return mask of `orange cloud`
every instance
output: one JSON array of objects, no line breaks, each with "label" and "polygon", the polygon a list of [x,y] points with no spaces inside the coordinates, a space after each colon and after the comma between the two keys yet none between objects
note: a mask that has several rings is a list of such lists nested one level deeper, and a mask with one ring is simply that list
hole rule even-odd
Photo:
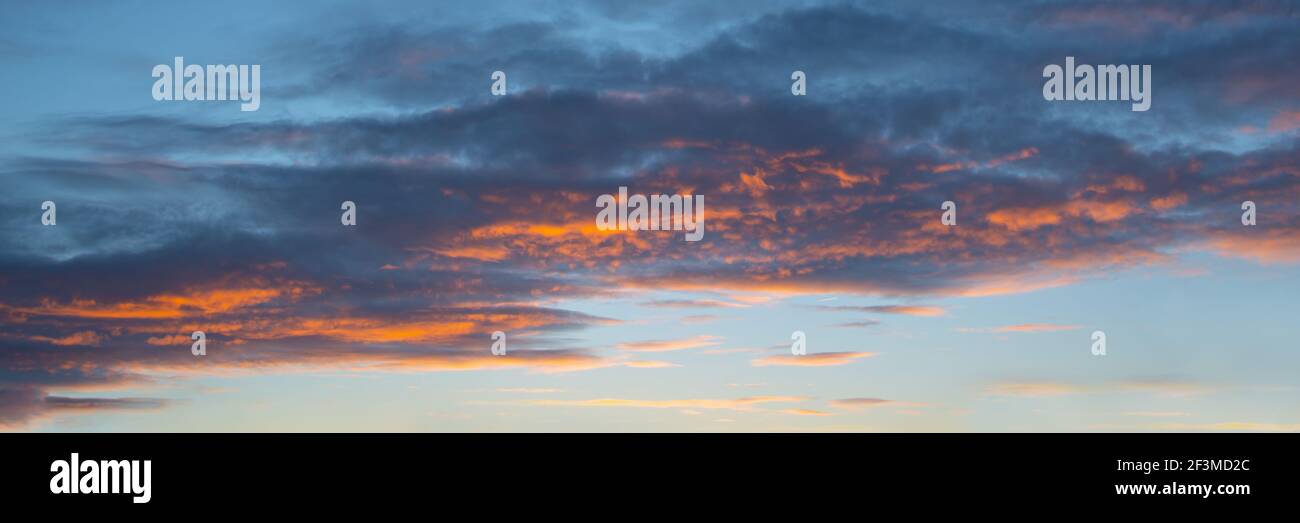
[{"label": "orange cloud", "polygon": [[773,355],[754,360],[750,363],[755,367],[774,366],[803,366],[812,367],[835,366],[850,364],[858,359],[872,357],[878,354],[870,352],[825,352],[820,353],[801,355]]},{"label": "orange cloud", "polygon": [[1242,227],[1242,232],[1222,232],[1214,234],[1206,243],[1209,249],[1221,256],[1248,259],[1267,264],[1300,263],[1300,232],[1290,229],[1259,230]]},{"label": "orange cloud", "polygon": [[409,373],[521,369],[544,374],[582,371],[617,366],[618,362],[586,353],[570,350],[514,350],[503,356],[495,356],[485,349],[480,352],[432,352],[414,353],[402,351],[375,351],[362,348],[330,351],[300,352],[280,356],[273,353],[264,358],[239,359],[240,353],[228,353],[214,350],[210,345],[207,360],[202,368],[197,368],[183,360],[124,363],[120,368],[125,371],[144,374],[165,373],[173,375],[201,374],[210,375],[247,375],[265,372],[319,372],[328,371]]},{"label": "orange cloud", "polygon": [[934,306],[901,306],[883,306],[871,308],[871,311],[925,317],[935,317],[944,315],[946,313],[943,308]]},{"label": "orange cloud", "polygon": [[937,174],[964,169],[973,169],[981,167],[988,168],[994,168],[1006,163],[1018,161],[1034,157],[1038,155],[1039,151],[1036,147],[1028,147],[1018,151],[996,158],[988,160],[982,163],[973,160],[957,161],[935,165],[923,165],[917,166],[918,170],[927,171]]},{"label": "orange cloud", "polygon": [[507,248],[499,246],[478,245],[476,246],[461,246],[444,249],[436,251],[440,254],[455,258],[466,258],[483,261],[499,261],[504,260],[510,257],[511,251]]},{"label": "orange cloud", "polygon": [[1185,205],[1188,200],[1188,194],[1180,192],[1161,197],[1153,198],[1150,203],[1152,208],[1157,211],[1165,211]]},{"label": "orange cloud", "polygon": [[1136,211],[1135,207],[1127,201],[1119,200],[1105,202],[1092,200],[1074,199],[1066,207],[1066,212],[1076,216],[1086,216],[1099,223],[1113,222],[1122,219]]},{"label": "orange cloud", "polygon": [[266,287],[219,288],[187,291],[183,293],[166,293],[153,296],[138,301],[103,304],[93,300],[75,299],[68,303],[58,303],[47,299],[36,307],[12,307],[11,311],[31,315],[69,317],[92,319],[171,319],[222,313],[253,305],[261,304],[282,296],[296,296],[318,290],[292,283],[286,286]]},{"label": "orange cloud", "polygon": [[929,406],[924,403],[906,402],[876,398],[857,397],[832,400],[830,403],[833,407],[848,409],[858,409],[882,407],[903,407],[912,408]]},{"label": "orange cloud", "polygon": [[817,306],[818,310],[835,311],[849,311],[873,313],[897,314],[926,317],[935,317],[944,315],[946,312],[943,308],[935,306],[888,305],[866,306],[857,306],[848,305],[844,306]]},{"label": "orange cloud", "polygon": [[1159,378],[1114,381],[1088,386],[1057,382],[1011,382],[994,384],[985,389],[985,394],[997,396],[1024,397],[1047,397],[1080,394],[1129,393],[1139,392],[1172,397],[1181,397],[1207,393],[1213,391],[1211,387],[1199,383]]},{"label": "orange cloud", "polygon": [[1056,211],[1046,208],[1026,209],[1004,208],[995,210],[987,214],[986,220],[991,223],[1003,226],[1012,231],[1020,231],[1033,230],[1048,225],[1055,225],[1061,222],[1061,217]]},{"label": "orange cloud", "polygon": [[721,337],[706,335],[676,340],[662,340],[620,343],[615,346],[622,350],[637,352],[662,352],[683,350],[704,347],[715,346],[721,344]]},{"label": "orange cloud", "polygon": [[1002,157],[985,162],[985,167],[995,167],[1004,163],[1017,161],[1031,158],[1038,155],[1039,151],[1036,147],[1027,147],[1016,152],[1005,155]]},{"label": "orange cloud", "polygon": [[641,303],[642,305],[652,307],[677,308],[690,308],[694,307],[703,308],[743,308],[751,306],[744,303],[731,302],[713,299],[694,299],[692,300],[658,300]]},{"label": "orange cloud", "polygon": [[55,338],[40,336],[34,336],[29,339],[61,346],[91,346],[98,345],[104,338],[93,331],[83,331],[66,336]]},{"label": "orange cloud", "polygon": [[832,414],[827,412],[810,409],[798,408],[796,409],[783,409],[777,412],[783,414],[805,416],[831,416]]},{"label": "orange cloud", "polygon": [[1114,382],[1105,386],[1106,389],[1117,389],[1121,391],[1138,392],[1148,392],[1163,396],[1180,397],[1204,394],[1211,392],[1213,388],[1204,384],[1192,382],[1166,379],[1138,379]]},{"label": "orange cloud", "polygon": [[1012,325],[987,329],[957,329],[963,332],[980,332],[1003,333],[1025,333],[1052,332],[1076,330],[1082,327],[1078,325],[1066,325],[1043,323],[1028,323],[1024,324]]},{"label": "orange cloud", "polygon": [[146,338],[146,344],[164,346],[175,345],[189,345],[193,339],[189,336],[179,335],[152,337]]},{"label": "orange cloud", "polygon": [[1084,389],[1070,384],[1040,382],[1038,383],[1004,383],[992,385],[984,390],[986,394],[1000,396],[1023,397],[1049,397],[1081,393]]}]

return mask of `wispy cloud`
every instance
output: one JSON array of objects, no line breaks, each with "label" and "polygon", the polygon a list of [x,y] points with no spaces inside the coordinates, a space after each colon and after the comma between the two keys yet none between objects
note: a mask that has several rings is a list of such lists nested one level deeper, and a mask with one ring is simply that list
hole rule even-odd
[{"label": "wispy cloud", "polygon": [[850,364],[859,359],[872,357],[878,354],[870,352],[821,352],[802,355],[772,355],[752,360],[751,364],[756,367],[777,366],[791,366],[814,367],[837,366]]},{"label": "wispy cloud", "polygon": [[784,414],[800,416],[815,416],[819,417],[824,416],[829,416],[833,415],[832,413],[811,409],[805,409],[800,408],[796,409],[783,409],[778,412]]},{"label": "wispy cloud", "polygon": [[985,393],[990,395],[1020,397],[1050,397],[1082,393],[1086,390],[1079,386],[1063,383],[1039,382],[1020,382],[1016,383],[998,383],[985,388]]},{"label": "wispy cloud", "polygon": [[837,408],[850,409],[866,409],[884,407],[917,408],[929,406],[925,403],[900,401],[877,398],[861,397],[856,397],[852,398],[847,398],[831,400],[830,405]]},{"label": "wispy cloud", "polygon": [[634,361],[627,361],[624,365],[632,368],[653,369],[666,368],[681,367],[682,365],[666,361],[648,360],[638,360]]},{"label": "wispy cloud", "polygon": [[1076,325],[1053,324],[1047,323],[1027,323],[1000,327],[984,328],[958,328],[960,332],[1008,333],[1027,333],[1054,332],[1076,330],[1083,327]]},{"label": "wispy cloud", "polygon": [[1184,397],[1205,394],[1215,391],[1215,386],[1198,382],[1166,378],[1136,378],[1123,380],[1115,380],[1097,384],[1082,384],[1066,382],[1005,382],[989,385],[984,390],[985,394],[995,396],[1032,397],[1045,397],[1084,394],[1105,394],[1140,393],[1171,397]]},{"label": "wispy cloud", "polygon": [[690,300],[658,300],[642,302],[641,305],[650,307],[669,308],[743,308],[751,306],[743,303],[725,301],[713,299],[692,299]]},{"label": "wispy cloud", "polygon": [[886,314],[893,314],[928,317],[942,316],[946,312],[943,308],[934,306],[894,305],[862,306],[828,306],[821,305],[815,306],[818,310],[844,312],[860,312]]},{"label": "wispy cloud", "polygon": [[657,340],[619,343],[615,346],[622,350],[636,352],[667,352],[715,346],[722,344],[721,337],[708,335],[702,335],[689,338],[672,340]]},{"label": "wispy cloud", "polygon": [[553,388],[528,388],[517,387],[513,388],[500,388],[496,389],[497,392],[510,393],[533,394],[543,394],[558,393],[563,391],[563,389]]},{"label": "wispy cloud", "polygon": [[835,327],[850,328],[862,328],[875,326],[880,324],[880,322],[875,320],[864,320],[862,321],[849,322],[837,324],[836,323]]},{"label": "wispy cloud", "polygon": [[535,400],[528,404],[540,406],[573,407],[630,408],[665,409],[688,409],[750,411],[761,405],[772,403],[797,403],[805,401],[807,398],[795,396],[755,396],[732,399],[683,399],[655,400],[608,398],[581,400]]},{"label": "wispy cloud", "polygon": [[1153,425],[1153,428],[1161,430],[1188,431],[1232,431],[1255,432],[1300,432],[1300,423],[1271,423],[1249,422],[1221,422],[1217,423],[1193,424],[1180,424],[1174,423]]},{"label": "wispy cloud", "polygon": [[162,398],[122,397],[117,398],[56,396],[47,394],[38,387],[0,388],[0,430],[11,430],[27,428],[33,424],[56,415],[81,414],[128,411],[145,411],[161,409],[175,402]]}]

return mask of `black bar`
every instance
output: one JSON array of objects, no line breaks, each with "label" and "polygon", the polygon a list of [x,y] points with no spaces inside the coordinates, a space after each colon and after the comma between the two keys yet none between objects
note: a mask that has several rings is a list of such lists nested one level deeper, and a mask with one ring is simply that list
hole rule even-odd
[{"label": "black bar", "polygon": [[[535,434],[531,435],[381,434],[9,434],[1,437],[5,467],[3,497],[6,506],[24,505],[43,510],[84,509],[128,515],[207,507],[235,510],[275,507],[315,511],[376,506],[478,510],[516,510],[597,511],[593,499],[627,504],[630,509],[654,511],[687,503],[797,511],[801,505],[858,510],[864,505],[897,506],[963,501],[995,504],[1010,514],[1041,504],[1088,508],[1142,506],[1187,510],[1285,505],[1296,495],[1297,435],[1178,434],[1039,434],[651,435]],[[150,460],[149,502],[133,503],[133,494],[51,493],[51,463],[70,460],[73,452],[82,460]],[[1249,494],[1116,494],[1116,485],[1176,485],[1248,486]],[[1119,470],[1121,463],[1156,462],[1158,471]],[[1167,460],[1178,460],[1182,470],[1167,471]],[[1209,466],[1239,470],[1187,470]]]}]

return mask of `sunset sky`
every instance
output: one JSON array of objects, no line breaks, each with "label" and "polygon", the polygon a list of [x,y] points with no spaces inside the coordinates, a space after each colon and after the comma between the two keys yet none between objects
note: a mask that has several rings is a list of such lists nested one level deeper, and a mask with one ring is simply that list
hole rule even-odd
[{"label": "sunset sky", "polygon": [[[0,23],[0,343],[0,430],[35,431],[1300,431],[1300,69],[1300,6],[1295,2],[837,2],[687,0],[659,2],[35,2],[6,5]],[[248,113],[231,101],[154,101],[150,71],[178,56],[190,64],[261,64],[261,108]],[[1135,113],[1125,101],[1044,101],[1042,69],[1069,56],[1080,64],[1151,64],[1152,108]],[[678,231],[598,231],[595,200],[622,187],[635,194],[704,194],[706,236],[688,243]],[[342,201],[357,202],[357,226],[340,224]],[[191,355],[189,334],[207,333],[207,356]],[[806,72],[807,96],[791,95],[791,72]],[[942,202],[957,203],[957,226],[940,224]],[[57,226],[42,226],[42,201],[57,203]],[[506,97],[489,91],[496,70],[509,75]],[[490,352],[494,330],[507,333],[507,355]],[[1105,331],[1107,355],[1091,354],[1093,331]],[[1246,199],[1257,205],[1257,226],[1240,223]],[[790,354],[795,330],[807,335],[807,355]]]}]

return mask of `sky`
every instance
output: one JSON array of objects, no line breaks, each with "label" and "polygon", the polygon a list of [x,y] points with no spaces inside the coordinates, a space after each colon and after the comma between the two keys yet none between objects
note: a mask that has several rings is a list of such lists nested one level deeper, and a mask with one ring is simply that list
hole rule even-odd
[{"label": "sky", "polygon": [[[342,431],[996,432],[1300,431],[1300,326],[1293,304],[1300,289],[1300,5],[1295,2],[837,2],[748,0],[636,2],[6,2],[0,26],[0,348],[0,430],[73,432]],[[179,56],[188,64],[260,65],[260,109],[241,112],[239,102],[155,100],[153,70]],[[692,243],[679,231],[603,230],[596,225],[599,196],[631,193],[704,195],[704,237]],[[1051,101],[1044,98],[1044,67],[1076,64],[1151,66],[1150,109],[1135,112],[1128,101]],[[356,225],[342,224],[344,201],[355,202]],[[192,354],[193,331],[205,333],[205,355]],[[505,95],[492,94],[495,71],[506,73]],[[496,331],[506,334],[505,355],[492,352]],[[804,95],[794,94],[794,71],[805,73]],[[804,334],[806,354],[793,354],[794,333]],[[44,224],[46,201],[56,203],[55,224]],[[954,202],[954,226],[944,223],[944,202]],[[1254,225],[1243,224],[1246,201],[1254,203]]]}]

